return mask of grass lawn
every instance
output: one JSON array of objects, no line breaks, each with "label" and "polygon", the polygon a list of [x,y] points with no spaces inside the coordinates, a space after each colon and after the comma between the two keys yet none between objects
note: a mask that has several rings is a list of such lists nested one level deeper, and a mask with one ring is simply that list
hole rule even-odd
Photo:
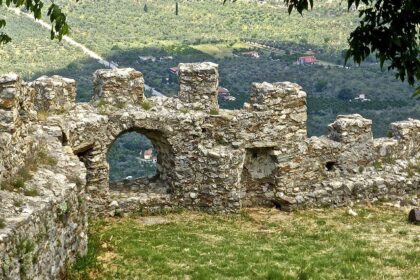
[{"label": "grass lawn", "polygon": [[233,215],[214,215],[192,212],[187,212],[149,217],[131,217],[115,219],[102,219],[91,222],[89,251],[88,256],[81,258],[70,271],[70,279],[419,279],[420,265],[420,227],[406,223],[408,209],[399,209],[382,206],[360,206],[353,209],[359,214],[355,217],[347,214],[347,209],[325,209],[307,210],[291,213],[280,212],[274,209],[249,209]]}]

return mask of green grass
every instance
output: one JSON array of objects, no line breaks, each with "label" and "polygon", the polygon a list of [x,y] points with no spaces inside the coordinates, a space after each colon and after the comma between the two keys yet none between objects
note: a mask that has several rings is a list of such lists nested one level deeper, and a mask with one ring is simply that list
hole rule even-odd
[{"label": "green grass", "polygon": [[406,223],[406,213],[398,209],[379,207],[359,207],[354,210],[360,214],[356,217],[348,215],[345,209],[306,210],[294,213],[282,213],[272,209],[259,209],[247,210],[237,215],[213,215],[187,212],[162,216],[156,219],[167,222],[162,224],[145,223],[145,218],[136,217],[116,219],[95,220],[91,223],[89,253],[78,261],[70,273],[70,279],[397,279],[416,279],[420,266],[419,227]]}]

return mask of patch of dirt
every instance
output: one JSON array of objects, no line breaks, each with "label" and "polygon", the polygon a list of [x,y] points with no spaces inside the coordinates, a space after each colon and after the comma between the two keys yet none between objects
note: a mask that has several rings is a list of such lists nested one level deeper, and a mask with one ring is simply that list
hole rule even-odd
[{"label": "patch of dirt", "polygon": [[246,209],[246,211],[253,220],[258,221],[275,222],[279,222],[286,221],[292,218],[293,214],[288,212],[283,212],[273,208],[248,208],[250,209]]},{"label": "patch of dirt", "polygon": [[117,254],[113,252],[107,251],[109,252],[105,252],[97,257],[98,260],[104,263],[109,263],[111,262],[118,257],[118,254]]},{"label": "patch of dirt", "polygon": [[147,225],[152,225],[167,224],[171,222],[171,221],[164,217],[160,216],[148,216],[146,217],[140,217],[138,220],[140,224]]}]

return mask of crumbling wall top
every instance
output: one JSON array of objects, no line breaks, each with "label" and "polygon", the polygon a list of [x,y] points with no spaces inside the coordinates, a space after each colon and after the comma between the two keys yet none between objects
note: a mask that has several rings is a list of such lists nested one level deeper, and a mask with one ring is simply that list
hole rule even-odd
[{"label": "crumbling wall top", "polygon": [[404,121],[395,122],[391,124],[391,130],[394,137],[395,138],[404,140],[416,138],[416,136],[418,140],[420,137],[420,120],[413,119],[409,119]]},{"label": "crumbling wall top", "polygon": [[97,102],[103,102],[107,104],[117,105],[124,104],[140,104],[144,99],[144,79],[142,73],[132,68],[123,68],[119,69],[100,69],[95,71],[93,84],[94,86],[92,99]]},{"label": "crumbling wall top", "polygon": [[202,63],[179,63],[179,78],[180,88],[179,97],[181,101],[188,103],[196,103],[197,107],[201,107],[204,109],[218,108],[218,88],[219,82],[218,65],[210,62],[206,62]]},{"label": "crumbling wall top", "polygon": [[19,101],[21,97],[21,90],[20,92],[21,85],[21,81],[18,75],[12,73],[0,77],[0,132],[7,132],[12,133],[15,131],[18,120],[19,114]]},{"label": "crumbling wall top", "polygon": [[34,96],[34,108],[37,112],[41,112],[60,113],[67,112],[73,108],[74,108],[76,101],[76,80],[66,78],[56,75],[50,77],[46,76],[42,76],[29,84],[29,90],[33,89],[35,91]]},{"label": "crumbling wall top", "polygon": [[[306,106],[306,94],[299,85],[290,82],[274,83],[270,83],[264,82],[262,83],[253,83],[251,87],[251,95],[249,101],[250,105],[253,109],[258,111],[271,109],[276,111],[294,107],[297,108],[302,106]],[[249,107],[249,105],[245,103],[245,108]]]},{"label": "crumbling wall top", "polygon": [[353,114],[351,115],[338,115],[335,122],[329,125],[329,133],[328,137],[333,140],[344,144],[365,142],[365,143],[373,141],[372,130],[372,121],[368,119],[363,118],[360,114]]}]

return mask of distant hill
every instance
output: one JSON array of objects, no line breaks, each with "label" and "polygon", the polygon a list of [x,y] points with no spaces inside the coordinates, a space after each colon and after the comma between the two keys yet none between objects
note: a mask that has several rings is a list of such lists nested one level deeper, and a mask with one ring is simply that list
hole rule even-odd
[{"label": "distant hill", "polygon": [[[393,78],[392,73],[382,72],[374,59],[360,67],[341,68],[343,61],[342,52],[346,47],[347,36],[357,22],[357,12],[348,12],[342,1],[316,1],[313,11],[305,13],[304,18],[295,13],[289,16],[282,2],[268,0],[263,6],[257,1],[240,1],[224,5],[217,1],[179,1],[179,16],[174,15],[175,4],[173,0],[140,1],[124,0],[93,1],[85,0],[79,2],[58,0],[57,4],[63,5],[69,19],[72,37],[106,58],[117,63],[122,67],[130,66],[144,72],[147,83],[168,95],[177,94],[177,78],[167,70],[181,62],[190,62],[210,60],[220,64],[221,82],[237,100],[233,102],[220,102],[223,108],[240,108],[247,99],[250,83],[256,81],[267,81],[271,82],[287,80],[301,84],[308,94],[309,118],[309,130],[311,135],[318,135],[325,132],[327,124],[333,120],[336,114],[358,112],[374,121],[374,135],[385,136],[390,122],[411,117],[420,118],[420,104],[409,97],[414,89]],[[0,72],[18,72],[28,80],[44,74],[58,74],[76,79],[78,83],[79,101],[90,100],[92,73],[102,66],[67,44],[48,40],[48,30],[43,30],[28,19],[17,16],[1,7],[0,11],[8,21],[7,31],[13,36],[13,42],[0,49]],[[314,55],[322,63],[299,66],[294,64],[298,57],[307,54]],[[241,55],[241,51],[258,51],[259,59]],[[349,101],[363,93],[371,102]],[[246,42],[256,42],[273,48],[259,48]],[[153,60],[141,60],[147,56],[158,58]],[[173,59],[157,59],[169,56]],[[148,8],[144,11],[145,2]]]}]

